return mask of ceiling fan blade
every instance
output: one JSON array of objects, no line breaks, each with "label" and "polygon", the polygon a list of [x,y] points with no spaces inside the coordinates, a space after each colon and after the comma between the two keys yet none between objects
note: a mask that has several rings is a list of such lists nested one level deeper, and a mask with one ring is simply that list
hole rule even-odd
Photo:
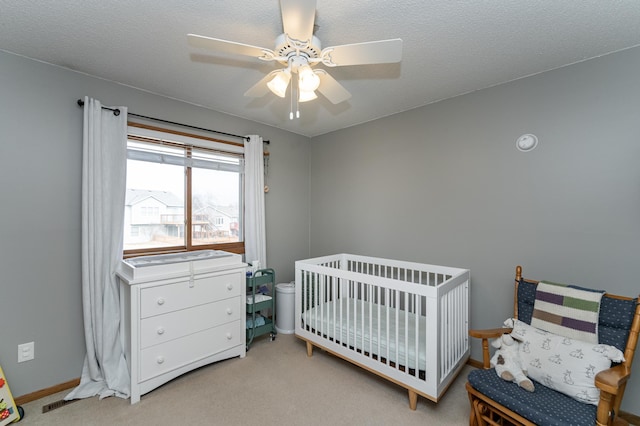
[{"label": "ceiling fan blade", "polygon": [[290,38],[303,42],[310,41],[312,37],[316,10],[316,0],[280,0],[281,11],[284,31]]},{"label": "ceiling fan blade", "polygon": [[208,37],[192,34],[187,34],[188,41],[191,46],[199,48],[203,48],[220,52],[256,57],[265,57],[266,52],[274,53],[269,49],[230,41]]},{"label": "ceiling fan blade", "polygon": [[320,77],[320,84],[317,90],[331,102],[334,104],[338,104],[351,98],[351,94],[337,81],[330,75],[322,70],[315,70],[316,74]]},{"label": "ceiling fan blade", "polygon": [[402,57],[402,39],[393,39],[334,46],[323,49],[321,56],[324,64],[328,66],[342,66],[400,62]]},{"label": "ceiling fan blade", "polygon": [[278,71],[273,71],[268,74],[260,80],[253,86],[247,90],[244,94],[245,97],[251,97],[255,98],[263,96],[269,92],[269,89],[266,83],[271,80]]}]

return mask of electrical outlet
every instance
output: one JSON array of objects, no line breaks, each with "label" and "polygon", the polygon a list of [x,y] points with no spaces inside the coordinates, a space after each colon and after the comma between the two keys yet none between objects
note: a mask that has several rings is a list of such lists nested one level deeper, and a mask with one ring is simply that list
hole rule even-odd
[{"label": "electrical outlet", "polygon": [[31,360],[35,359],[34,358],[34,342],[28,342],[30,343],[20,344],[18,347],[18,363],[19,363]]}]

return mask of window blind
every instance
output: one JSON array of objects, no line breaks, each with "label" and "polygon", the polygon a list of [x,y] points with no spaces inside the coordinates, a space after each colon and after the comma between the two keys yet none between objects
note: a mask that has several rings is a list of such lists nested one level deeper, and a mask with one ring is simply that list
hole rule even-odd
[{"label": "window blind", "polygon": [[172,143],[154,142],[142,142],[129,139],[127,147],[127,159],[188,167],[241,173],[241,156],[233,153],[225,153],[214,150],[209,150],[197,147]]}]

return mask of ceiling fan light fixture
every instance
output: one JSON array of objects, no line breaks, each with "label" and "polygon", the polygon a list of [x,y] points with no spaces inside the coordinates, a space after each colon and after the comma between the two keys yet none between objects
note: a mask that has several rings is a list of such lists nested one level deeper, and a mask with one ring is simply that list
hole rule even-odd
[{"label": "ceiling fan light fixture", "polygon": [[318,98],[314,91],[306,91],[300,90],[299,97],[298,99],[301,103],[310,101]]},{"label": "ceiling fan light fixture", "polygon": [[320,83],[320,79],[318,75],[313,71],[309,65],[305,65],[300,67],[298,71],[299,77],[299,87],[301,92],[313,92],[319,87]]},{"label": "ceiling fan light fixture", "polygon": [[[351,94],[334,78],[322,69],[312,69],[315,65],[322,64],[328,67],[396,63],[402,60],[402,38],[330,46],[323,49],[320,41],[313,33],[316,28],[315,20],[317,13],[316,6],[317,0],[280,0],[280,7],[283,31],[275,40],[275,48],[271,49],[217,38],[188,34],[188,41],[191,46],[198,48],[204,48],[228,54],[248,56],[267,62],[275,62],[287,68],[272,71],[245,92],[245,96],[255,98],[264,96],[269,91],[282,98],[286,98],[289,85],[290,114],[290,119],[294,117],[294,104],[296,105],[295,116],[299,116],[298,103],[310,101],[317,98],[316,92],[322,94],[324,98],[334,105],[344,102],[351,98]],[[296,78],[292,80],[292,74],[296,74]]]},{"label": "ceiling fan light fixture", "polygon": [[273,79],[270,80],[267,84],[268,88],[276,95],[282,98],[284,98],[286,94],[286,91],[290,81],[291,75],[288,69],[287,69],[277,72]]}]

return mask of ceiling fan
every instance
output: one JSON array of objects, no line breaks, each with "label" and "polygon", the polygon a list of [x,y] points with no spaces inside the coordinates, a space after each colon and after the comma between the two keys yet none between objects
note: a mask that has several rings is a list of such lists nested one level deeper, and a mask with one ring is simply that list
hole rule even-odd
[{"label": "ceiling fan", "polygon": [[[261,47],[193,34],[188,34],[188,42],[193,47],[204,48],[221,52],[255,57],[264,61],[276,61],[286,67],[268,74],[245,93],[246,97],[262,97],[270,90],[279,97],[285,97],[293,75],[297,75],[290,89],[292,104],[294,97],[294,83],[297,90],[296,102],[306,102],[317,98],[316,90],[334,104],[338,104],[349,99],[352,95],[325,70],[313,67],[319,64],[329,67],[400,62],[402,54],[402,42],[400,38],[326,47],[322,50],[320,41],[313,33],[316,9],[316,0],[280,0],[281,11],[284,33],[276,38],[274,50]],[[293,108],[289,118],[293,118]]]}]

